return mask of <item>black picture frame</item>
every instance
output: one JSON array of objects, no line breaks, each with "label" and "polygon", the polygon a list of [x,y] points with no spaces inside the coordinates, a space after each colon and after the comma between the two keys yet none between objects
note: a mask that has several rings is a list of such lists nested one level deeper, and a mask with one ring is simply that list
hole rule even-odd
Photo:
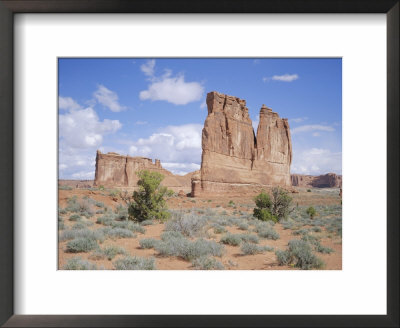
[{"label": "black picture frame", "polygon": [[[27,0],[0,0],[0,142],[0,202],[1,206],[0,229],[0,324],[9,327],[118,327],[165,326],[188,327],[200,326],[317,327],[399,327],[399,158],[399,12],[399,0],[210,0],[196,1],[174,0]],[[119,315],[115,316],[65,315],[14,315],[13,278],[13,206],[14,197],[13,178],[14,174],[13,115],[13,19],[15,13],[385,13],[387,17],[387,315],[300,315],[284,316],[280,315],[230,316],[217,315],[209,316],[183,316],[171,315],[167,316]]]}]

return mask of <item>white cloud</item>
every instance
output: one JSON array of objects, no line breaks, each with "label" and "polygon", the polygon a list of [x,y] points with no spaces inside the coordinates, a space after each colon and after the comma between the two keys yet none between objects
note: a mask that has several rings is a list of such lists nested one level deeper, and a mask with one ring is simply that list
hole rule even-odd
[{"label": "white cloud", "polygon": [[205,100],[202,104],[201,102],[200,109],[206,109],[207,107],[206,101]]},{"label": "white cloud", "polygon": [[184,175],[190,172],[196,171],[200,169],[200,164],[192,163],[170,163],[166,162],[161,164],[166,169],[170,171],[175,174],[182,175]]},{"label": "white cloud", "polygon": [[93,95],[96,100],[101,104],[109,109],[114,112],[118,112],[122,111],[126,109],[126,107],[119,104],[119,98],[116,92],[110,90],[103,85],[99,85],[97,90],[95,91]]},{"label": "white cloud", "polygon": [[318,148],[313,148],[302,151],[298,152],[294,151],[293,158],[293,162],[291,168],[292,173],[304,174],[317,175],[331,173],[342,174],[342,152],[332,152],[328,149]]},{"label": "white cloud", "polygon": [[308,119],[308,117],[298,117],[300,118],[295,118],[289,119],[290,122],[299,123],[304,121]]},{"label": "white cloud", "polygon": [[314,132],[312,135],[312,136],[317,137],[321,136],[322,135],[318,132]]},{"label": "white cloud", "polygon": [[[102,142],[105,135],[114,133],[120,129],[122,125],[118,120],[111,120],[105,119],[101,122],[95,110],[89,107],[84,109],[74,109],[71,108],[64,114],[59,115],[59,158],[60,178],[74,178],[78,179],[88,178],[90,173],[94,168],[95,153],[96,149],[101,148]],[[86,172],[81,169],[86,167]],[[94,173],[91,177],[94,178]]]},{"label": "white cloud", "polygon": [[271,80],[276,81],[287,82],[291,82],[296,80],[300,78],[299,77],[298,74],[286,74],[282,75],[275,75],[271,77],[263,77],[263,82],[266,82]]},{"label": "white cloud", "polygon": [[204,87],[198,82],[186,82],[183,74],[179,74],[176,76],[172,76],[172,71],[167,69],[163,75],[157,78],[154,74],[155,60],[151,60],[141,66],[142,71],[148,76],[151,83],[146,90],[141,91],[139,94],[140,100],[162,101],[166,101],[176,105],[185,105],[191,102],[198,101],[202,98],[204,91]]},{"label": "white cloud", "polygon": [[291,129],[291,134],[294,134],[304,132],[321,131],[332,132],[336,130],[333,127],[325,125],[304,125],[302,126],[301,126]]},{"label": "white cloud", "polygon": [[149,60],[144,64],[141,65],[140,68],[144,74],[150,77],[152,77],[154,74],[155,62],[154,58],[153,60]]},{"label": "white cloud", "polygon": [[123,125],[117,120],[109,120],[107,119],[100,121],[97,114],[94,109],[90,108],[78,110],[71,110],[67,113],[59,116],[59,136],[69,147],[78,148],[91,148],[100,146],[103,139],[103,135],[116,132]]},{"label": "white cloud", "polygon": [[193,171],[193,164],[199,165],[201,160],[201,146],[202,130],[203,126],[199,124],[186,124],[188,125],[174,126],[169,126],[163,129],[147,138],[141,138],[134,142],[129,149],[129,154],[133,156],[141,156],[160,159],[163,165],[165,163],[169,163],[172,172],[188,172]]},{"label": "white cloud", "polygon": [[74,110],[81,109],[81,106],[70,97],[63,97],[59,96],[59,109],[64,110],[70,110],[70,109]]}]

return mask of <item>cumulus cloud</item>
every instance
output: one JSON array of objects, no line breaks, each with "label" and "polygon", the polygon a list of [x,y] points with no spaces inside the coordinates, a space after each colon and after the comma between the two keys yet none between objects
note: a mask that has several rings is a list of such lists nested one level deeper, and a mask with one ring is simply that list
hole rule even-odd
[{"label": "cumulus cloud", "polygon": [[291,129],[291,133],[292,135],[297,133],[308,132],[319,131],[332,132],[336,130],[331,126],[323,125],[304,125],[302,126],[301,126]]},{"label": "cumulus cloud", "polygon": [[123,125],[117,120],[109,120],[107,119],[100,121],[98,116],[94,109],[90,108],[78,110],[71,110],[67,113],[59,116],[59,135],[68,146],[75,148],[90,148],[97,147],[102,143],[103,135],[115,132]]},{"label": "cumulus cloud", "polygon": [[60,178],[86,179],[90,179],[94,178],[95,153],[96,149],[100,148],[102,144],[104,135],[115,133],[123,126],[118,120],[113,120],[105,119],[101,121],[93,108],[87,108],[73,109],[77,106],[70,107],[66,113],[59,115],[59,160]]},{"label": "cumulus cloud", "polygon": [[263,77],[263,82],[274,81],[288,82],[292,82],[300,78],[298,74],[285,74],[283,75],[275,75],[271,77]]},{"label": "cumulus cloud", "polygon": [[98,89],[95,91],[93,95],[96,100],[101,104],[109,109],[114,112],[118,112],[122,111],[126,109],[126,107],[121,105],[119,102],[119,98],[116,92],[110,90],[103,85],[98,85]]},{"label": "cumulus cloud", "polygon": [[179,74],[175,76],[172,76],[172,71],[166,70],[162,76],[158,77],[154,76],[155,60],[151,60],[141,66],[141,70],[148,76],[151,83],[146,90],[141,91],[139,94],[140,100],[162,101],[166,101],[176,105],[185,105],[191,102],[198,101],[202,98],[204,91],[204,87],[198,82],[186,82],[183,74]]},{"label": "cumulus cloud", "polygon": [[154,58],[153,60],[149,60],[144,64],[141,65],[140,68],[144,74],[150,77],[152,77],[154,74],[155,62]]},{"label": "cumulus cloud", "polygon": [[293,158],[293,162],[291,168],[292,173],[304,174],[317,175],[331,173],[342,174],[342,152],[332,152],[328,149],[318,148],[313,148],[304,150],[298,152],[294,151]]},{"label": "cumulus cloud", "polygon": [[74,100],[70,97],[61,97],[60,95],[59,100],[59,109],[64,110],[70,110],[70,109],[74,110],[81,109],[81,106]]},{"label": "cumulus cloud", "polygon": [[160,159],[163,166],[167,168],[168,164],[172,172],[177,174],[187,173],[193,171],[193,168],[198,169],[201,159],[201,138],[203,125],[198,124],[185,124],[187,125],[173,126],[169,126],[160,130],[159,132],[153,134],[147,138],[141,138],[134,142],[132,144],[129,149],[129,154],[133,156],[141,156]]}]

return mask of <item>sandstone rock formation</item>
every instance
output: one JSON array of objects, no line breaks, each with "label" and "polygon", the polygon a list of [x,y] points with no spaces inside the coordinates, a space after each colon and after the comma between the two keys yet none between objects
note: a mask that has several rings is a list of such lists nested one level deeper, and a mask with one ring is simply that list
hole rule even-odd
[{"label": "sandstone rock formation", "polygon": [[328,174],[317,176],[308,175],[292,174],[291,176],[292,186],[305,187],[328,188],[342,188],[342,176],[334,173],[328,173]]},{"label": "sandstone rock formation", "polygon": [[136,173],[141,170],[157,171],[165,176],[161,184],[175,191],[178,191],[182,189],[190,190],[191,180],[191,174],[189,174],[182,176],[175,175],[162,167],[160,160],[156,159],[154,164],[150,158],[125,156],[112,152],[105,154],[101,153],[98,149],[96,157],[96,165],[94,186],[101,186],[114,188],[133,189],[137,186],[138,177]]},{"label": "sandstone rock formation", "polygon": [[208,115],[205,122],[202,134],[202,162],[200,172],[192,176],[192,196],[223,193],[236,193],[257,192],[263,188],[277,185],[287,187],[291,187],[290,166],[292,158],[292,149],[289,125],[287,119],[281,119],[278,114],[274,112],[269,108],[263,105],[260,111],[260,118],[256,136],[252,126],[245,100],[211,91],[207,96]]}]

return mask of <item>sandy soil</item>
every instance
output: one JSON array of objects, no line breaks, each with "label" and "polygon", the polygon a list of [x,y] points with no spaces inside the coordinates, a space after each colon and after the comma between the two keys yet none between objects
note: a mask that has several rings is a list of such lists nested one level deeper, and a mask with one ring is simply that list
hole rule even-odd
[{"label": "sandy soil", "polygon": [[[191,263],[176,257],[160,257],[154,249],[139,249],[139,240],[145,238],[154,238],[159,239],[164,229],[164,224],[145,225],[145,234],[137,233],[137,238],[118,239],[114,240],[108,239],[100,246],[115,245],[124,247],[129,254],[144,257],[154,256],[156,260],[156,268],[162,270],[182,270],[193,269]],[[254,204],[253,197],[227,197],[204,198],[175,197],[168,200],[168,207],[172,209],[209,208],[219,211],[226,211],[228,215],[236,215],[239,211],[243,213],[252,213]],[[255,255],[241,255],[240,246],[225,245],[225,253],[221,258],[217,258],[227,270],[290,270],[295,268],[288,266],[279,266],[274,252],[267,252]],[[312,189],[310,193],[306,188],[297,188],[298,193],[290,194],[293,198],[293,204],[301,206],[307,205],[340,205],[339,189]],[[124,204],[124,201],[114,195],[109,196],[112,191],[103,190],[74,189],[70,190],[59,190],[59,208],[64,208],[67,204],[67,199],[75,195],[79,198],[87,196],[97,201],[103,202],[106,206],[114,208],[120,204]],[[323,228],[321,244],[335,250],[332,254],[316,254],[326,263],[324,270],[342,270],[342,242],[341,237],[329,235]],[[279,222],[274,228],[280,234],[280,240],[272,240],[260,239],[259,245],[267,245],[282,250],[286,249],[289,240],[302,238],[292,234],[292,229],[285,230]],[[67,260],[78,255],[84,259],[89,259],[90,253],[73,254],[65,252],[67,241],[59,242],[59,269],[64,266]],[[90,260],[98,266],[107,269],[113,269],[112,261],[104,260]],[[103,226],[95,222],[100,214],[88,219],[95,223],[88,229],[96,229]],[[63,217],[66,230],[76,223],[68,220],[69,214]],[[248,233],[235,227],[225,227],[230,233]],[[217,241],[221,239],[221,234],[214,234],[210,229],[210,239]],[[235,202],[235,208],[229,205],[229,201]],[[118,254],[113,261],[123,256]]]}]

